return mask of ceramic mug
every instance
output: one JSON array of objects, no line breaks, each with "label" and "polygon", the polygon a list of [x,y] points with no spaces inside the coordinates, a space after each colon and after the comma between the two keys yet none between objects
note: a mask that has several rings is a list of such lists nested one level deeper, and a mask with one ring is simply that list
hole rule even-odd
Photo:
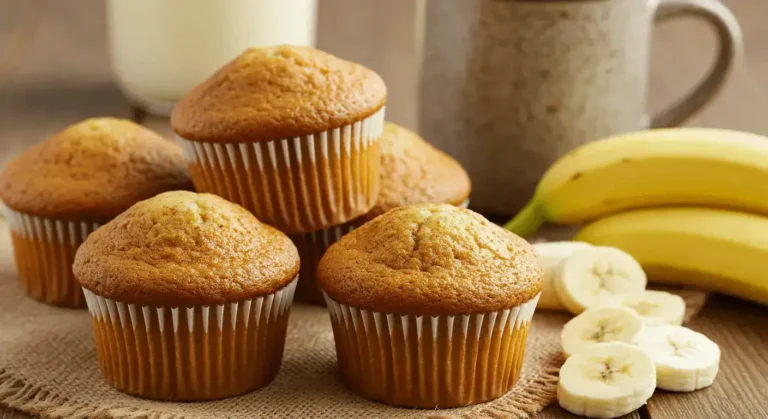
[{"label": "ceramic mug", "polygon": [[[419,128],[424,137],[456,157],[467,169],[473,181],[472,208],[482,212],[503,215],[513,214],[530,198],[540,177],[556,159],[577,146],[613,134],[651,127],[665,127],[680,124],[710,101],[722,86],[742,49],[741,33],[736,19],[724,5],[715,0],[563,0],[556,1],[489,0],[443,0],[427,2]],[[716,29],[720,53],[707,77],[682,99],[656,115],[647,116],[651,34],[654,23],[678,17],[690,16],[702,19]]]}]

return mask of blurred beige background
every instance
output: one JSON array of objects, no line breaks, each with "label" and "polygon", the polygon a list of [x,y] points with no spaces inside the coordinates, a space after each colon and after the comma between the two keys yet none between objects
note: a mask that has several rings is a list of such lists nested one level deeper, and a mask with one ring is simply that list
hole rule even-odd
[{"label": "blurred beige background", "polygon": [[[104,17],[104,1],[97,0],[0,0],[0,168],[13,155],[66,124],[94,115],[129,116],[129,109],[113,83],[109,65]],[[387,113],[390,120],[417,130],[419,18],[426,0],[319,0],[317,46],[340,56],[366,64],[382,74],[389,86],[390,96]],[[768,0],[723,0],[739,18],[745,35],[746,51],[745,62],[737,70],[724,92],[706,109],[690,121],[688,125],[715,126],[745,130],[768,134],[768,49],[764,45],[768,40],[768,26],[764,23],[768,12]],[[678,20],[660,26],[654,35],[651,98],[652,107],[656,109],[680,96],[704,74],[714,55],[714,36],[704,24],[690,20]],[[149,124],[167,134],[166,121],[158,120]]]}]

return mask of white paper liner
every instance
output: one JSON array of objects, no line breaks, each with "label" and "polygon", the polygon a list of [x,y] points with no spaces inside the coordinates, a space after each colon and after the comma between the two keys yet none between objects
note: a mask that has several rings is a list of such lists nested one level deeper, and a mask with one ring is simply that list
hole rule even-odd
[{"label": "white paper liner", "polygon": [[314,231],[343,223],[365,213],[374,205],[379,189],[379,158],[378,147],[372,153],[363,153],[377,143],[383,131],[385,107],[369,117],[352,124],[324,132],[279,140],[249,143],[210,143],[190,141],[177,136],[191,167],[192,178],[198,191],[214,193],[228,200],[239,204],[255,214],[259,220],[290,234]]},{"label": "white paper liner", "polygon": [[25,290],[31,297],[48,303],[72,307],[85,307],[85,299],[72,273],[72,267],[76,250],[85,240],[87,236],[99,227],[99,223],[89,222],[66,221],[34,216],[15,211],[6,206],[5,211],[12,237],[19,280]]},{"label": "white paper liner", "polygon": [[87,289],[83,289],[93,321],[99,365],[108,383],[120,391],[152,399],[185,401],[217,399],[236,395],[264,386],[274,379],[281,364],[288,318],[298,277],[275,293],[251,299],[216,305],[199,305],[184,307],[156,306],[129,304],[100,296]]},{"label": "white paper liner", "polygon": [[421,316],[376,312],[360,309],[336,302],[323,293],[328,307],[334,331],[338,359],[342,377],[351,389],[367,399],[403,406],[431,408],[445,408],[477,403],[497,398],[510,390],[519,376],[523,361],[528,328],[535,310],[539,295],[517,307],[496,312],[464,315]]},{"label": "white paper liner", "polygon": [[301,259],[300,278],[297,288],[296,300],[307,303],[318,304],[324,304],[324,299],[321,291],[316,281],[317,267],[322,256],[328,248],[342,237],[355,229],[358,226],[352,222],[348,222],[341,225],[309,233],[305,233],[289,236],[297,248]]},{"label": "white paper liner", "polygon": [[466,209],[469,207],[470,199],[468,198],[458,205],[458,207]]}]

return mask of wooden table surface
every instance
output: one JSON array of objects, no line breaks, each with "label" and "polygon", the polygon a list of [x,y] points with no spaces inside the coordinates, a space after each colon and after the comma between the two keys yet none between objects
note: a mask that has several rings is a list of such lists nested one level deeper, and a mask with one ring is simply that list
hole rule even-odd
[{"label": "wooden table surface", "polygon": [[[0,167],[25,148],[68,124],[90,116],[107,115],[130,117],[131,111],[111,80],[104,33],[103,4],[100,0],[32,1],[0,0]],[[722,347],[721,372],[713,387],[693,393],[675,394],[658,391],[646,408],[627,416],[631,418],[768,418],[768,308],[723,296],[714,296],[689,326],[706,334]],[[412,90],[416,72],[414,57],[401,37],[386,38],[385,55],[371,56],[366,42],[381,42],[380,31],[359,32],[361,26],[385,24],[371,21],[369,16],[386,16],[390,19],[411,19],[416,12],[412,0],[370,3],[359,9],[342,0],[322,0],[320,12],[319,47],[365,62],[375,68],[395,57],[403,63],[402,71],[382,70],[396,102],[388,107],[401,109],[392,119],[412,127],[415,120]],[[736,72],[728,87],[714,103],[690,121],[689,125],[726,127],[768,134],[768,50],[761,45],[768,40],[768,26],[763,22],[768,13],[768,0],[725,0],[741,21],[747,45],[745,62]],[[655,109],[677,97],[704,72],[713,55],[713,36],[701,25],[694,22],[676,22],[658,28],[654,41],[651,101]],[[16,39],[15,24],[26,19],[22,4],[37,6],[29,20],[37,23]],[[544,418],[566,418],[575,417],[551,405],[538,416]],[[144,123],[163,133],[169,132],[167,120],[150,117]],[[342,7],[350,14],[359,14],[361,19],[346,19],[340,24],[330,18]],[[0,406],[0,418],[29,417]],[[380,13],[373,13],[369,8],[387,7]]]}]

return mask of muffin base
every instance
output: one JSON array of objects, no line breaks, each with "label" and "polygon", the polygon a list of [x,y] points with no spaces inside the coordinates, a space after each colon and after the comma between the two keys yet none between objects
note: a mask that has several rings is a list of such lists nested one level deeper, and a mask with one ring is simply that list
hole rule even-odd
[{"label": "muffin base", "polygon": [[83,294],[72,273],[72,266],[77,248],[84,242],[87,236],[98,228],[100,224],[88,222],[65,221],[33,216],[18,212],[5,207],[11,233],[15,261],[21,286],[29,296],[43,302],[64,307],[83,308],[87,305]]},{"label": "muffin base", "polygon": [[341,375],[347,387],[364,398],[392,405],[425,408],[449,408],[484,402],[500,397],[511,389],[519,377],[523,362],[528,331],[539,295],[520,306],[496,312],[465,315],[420,316],[375,312],[356,308],[336,302],[324,294],[330,313]]},{"label": "muffin base", "polygon": [[290,308],[297,280],[293,279],[288,285],[270,295],[220,305],[180,307],[141,306],[108,299],[84,289],[92,319],[97,355],[99,366],[108,384],[120,391],[144,398],[167,401],[195,401],[219,399],[246,393],[269,384],[278,373],[282,360]]},{"label": "muffin base", "polygon": [[384,112],[383,108],[370,117],[346,126],[315,134],[271,141],[248,143],[208,143],[191,141],[178,137],[190,166],[191,176],[198,192],[210,192],[245,207],[261,221],[271,225],[288,234],[316,231],[349,221],[363,214],[373,207],[378,196],[380,179],[379,139],[383,130]]}]

